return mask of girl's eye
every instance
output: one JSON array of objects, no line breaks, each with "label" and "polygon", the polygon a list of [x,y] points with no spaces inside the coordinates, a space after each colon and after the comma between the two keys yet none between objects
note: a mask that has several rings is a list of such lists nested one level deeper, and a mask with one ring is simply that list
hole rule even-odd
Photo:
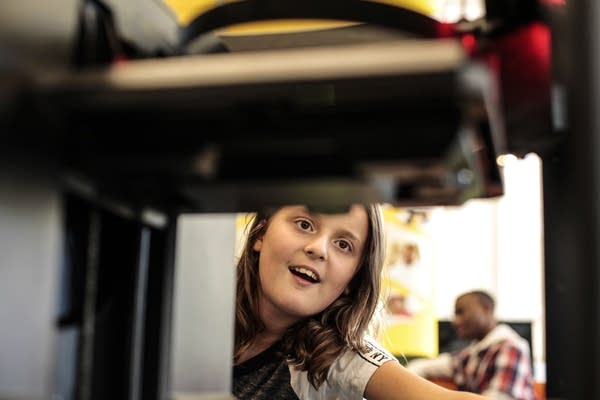
[{"label": "girl's eye", "polygon": [[352,247],[351,243],[345,240],[338,240],[337,243],[338,247],[344,251],[350,252],[352,251]]},{"label": "girl's eye", "polygon": [[313,229],[312,224],[307,220],[301,219],[296,221],[295,220],[296,225],[301,229],[305,231],[312,231]]}]

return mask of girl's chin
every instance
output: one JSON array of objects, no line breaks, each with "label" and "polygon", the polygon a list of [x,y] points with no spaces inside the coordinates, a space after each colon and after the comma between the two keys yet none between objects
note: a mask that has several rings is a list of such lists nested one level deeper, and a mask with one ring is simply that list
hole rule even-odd
[{"label": "girl's chin", "polygon": [[321,312],[325,307],[317,307],[319,306],[311,307],[307,307],[306,304],[299,305],[294,303],[289,303],[282,307],[281,307],[290,319],[294,319],[296,323],[297,322],[302,319],[310,317],[315,315]]}]

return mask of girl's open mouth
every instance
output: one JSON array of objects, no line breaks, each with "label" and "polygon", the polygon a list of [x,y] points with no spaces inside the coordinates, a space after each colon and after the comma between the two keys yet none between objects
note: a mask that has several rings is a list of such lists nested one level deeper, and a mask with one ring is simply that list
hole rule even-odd
[{"label": "girl's open mouth", "polygon": [[313,271],[309,269],[303,267],[297,266],[290,266],[289,269],[291,273],[298,277],[311,283],[318,283],[320,280],[318,275]]}]

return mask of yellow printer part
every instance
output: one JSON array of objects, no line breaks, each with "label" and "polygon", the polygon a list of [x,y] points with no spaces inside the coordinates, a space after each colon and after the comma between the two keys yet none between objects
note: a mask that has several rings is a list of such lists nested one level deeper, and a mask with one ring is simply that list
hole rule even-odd
[{"label": "yellow printer part", "polygon": [[[276,21],[260,21],[234,25],[226,28],[220,31],[221,34],[241,35],[262,34],[305,31],[310,30],[326,29],[355,24],[354,22],[337,21],[329,20],[278,20]],[[240,0],[223,0],[219,1],[213,0],[164,0],[164,2],[172,11],[177,17],[179,24],[186,25],[197,16],[213,8],[225,3],[238,1]],[[432,16],[435,10],[435,6],[436,0],[377,0],[376,2],[399,6],[428,16]]]}]

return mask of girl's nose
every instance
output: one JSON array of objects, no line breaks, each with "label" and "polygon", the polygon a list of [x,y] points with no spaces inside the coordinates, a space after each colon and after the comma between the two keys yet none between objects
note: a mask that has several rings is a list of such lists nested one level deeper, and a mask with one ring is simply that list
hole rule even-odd
[{"label": "girl's nose", "polygon": [[324,235],[314,236],[313,240],[309,241],[306,245],[304,250],[306,254],[308,254],[312,258],[324,260],[327,258],[327,247],[328,239]]}]

